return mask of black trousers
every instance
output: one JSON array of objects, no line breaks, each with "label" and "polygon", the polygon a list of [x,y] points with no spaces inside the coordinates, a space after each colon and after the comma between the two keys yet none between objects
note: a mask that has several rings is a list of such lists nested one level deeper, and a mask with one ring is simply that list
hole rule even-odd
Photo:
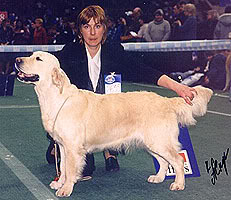
[{"label": "black trousers", "polygon": [[[95,165],[94,155],[93,153],[91,154],[86,154],[86,164],[85,166],[82,174],[85,175],[91,175],[96,168]],[[118,154],[118,152],[113,150],[108,150],[110,154],[110,155],[117,156]],[[106,160],[105,156],[104,157]]]}]

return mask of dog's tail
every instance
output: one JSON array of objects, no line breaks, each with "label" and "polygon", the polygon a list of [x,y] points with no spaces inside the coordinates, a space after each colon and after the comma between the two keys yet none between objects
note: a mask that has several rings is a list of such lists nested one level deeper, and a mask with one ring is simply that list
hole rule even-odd
[{"label": "dog's tail", "polygon": [[[210,89],[201,86],[197,86],[193,88],[195,88],[197,92],[197,94],[195,94],[193,101],[192,99],[192,103],[193,105],[191,106],[186,103],[183,98],[176,97],[177,99],[176,107],[174,108],[176,113],[177,113],[178,123],[180,123],[183,125],[195,125],[196,121],[194,118],[195,117],[204,116],[207,110],[207,105],[210,100],[213,93],[214,92]],[[175,101],[174,98],[171,100]]]}]

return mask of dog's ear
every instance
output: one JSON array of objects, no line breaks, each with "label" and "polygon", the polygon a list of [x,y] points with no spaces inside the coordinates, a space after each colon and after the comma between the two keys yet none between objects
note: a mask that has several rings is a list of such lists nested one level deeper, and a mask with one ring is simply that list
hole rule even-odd
[{"label": "dog's ear", "polygon": [[60,95],[63,91],[64,81],[64,76],[59,69],[55,68],[52,70],[52,82],[58,89],[59,87],[60,93]]}]

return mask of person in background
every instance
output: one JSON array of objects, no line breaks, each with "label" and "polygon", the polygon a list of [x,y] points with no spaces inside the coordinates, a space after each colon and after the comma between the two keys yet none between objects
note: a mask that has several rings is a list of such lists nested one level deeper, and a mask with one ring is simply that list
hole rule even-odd
[{"label": "person in background", "polygon": [[69,42],[76,40],[77,34],[77,30],[76,23],[73,21],[71,21],[67,24],[69,25],[68,28],[69,26],[68,33]]},{"label": "person in background", "polygon": [[207,19],[198,24],[197,35],[197,39],[201,39],[201,40],[205,39],[210,40],[214,39],[214,31],[216,26],[218,22],[219,13],[215,10],[209,10],[207,13]]},{"label": "person in background", "polygon": [[183,25],[185,21],[186,21],[187,17],[186,15],[185,17],[184,8],[187,3],[184,1],[180,1],[179,4],[179,9],[178,18],[181,22]]},{"label": "person in background", "polygon": [[135,7],[137,8],[134,8],[131,15],[127,15],[129,16],[125,19],[126,18],[121,19],[122,22],[125,27],[124,35],[120,37],[121,41],[122,42],[127,42],[136,41],[136,36],[132,35],[131,32],[135,32],[137,34],[140,28],[139,18],[143,15],[143,13],[142,9],[139,7]]},{"label": "person in background", "polygon": [[218,21],[214,31],[214,39],[230,39],[231,37],[231,6],[227,6],[225,9],[225,13],[221,15],[218,19]]},{"label": "person in background", "polygon": [[107,38],[105,42],[111,43],[120,42],[121,42],[121,39],[120,38],[123,34],[123,24],[121,24],[117,23],[117,22],[113,17],[109,16],[107,16],[108,22],[108,27]]},{"label": "person in background", "polygon": [[171,29],[171,33],[170,40],[171,40],[175,41],[180,40],[179,33],[176,31],[179,29],[177,29],[179,25],[177,21],[179,20],[183,25],[184,21],[185,23],[186,17],[183,11],[184,4],[180,5],[178,2],[177,4],[173,6],[173,18],[171,22],[170,21]]},{"label": "person in background", "polygon": [[22,21],[23,20],[17,20],[15,23],[14,31],[13,42],[14,45],[28,45],[30,42],[30,33],[29,29],[25,26],[24,25]]},{"label": "person in background", "polygon": [[225,68],[227,56],[230,54],[230,50],[222,50],[213,56],[209,64],[209,69],[205,76],[204,80],[202,83],[203,86],[208,87],[214,90],[220,90],[224,89],[226,81],[226,70]]},{"label": "person in background", "polygon": [[207,51],[209,52],[203,52],[202,54],[198,54],[201,56],[195,61],[193,68],[185,72],[173,72],[169,74],[170,77],[179,82],[182,84],[190,86],[194,86],[202,84],[203,81],[206,74],[209,70],[210,64],[210,62],[215,54],[215,52],[211,51]]},{"label": "person in background", "polygon": [[35,20],[35,28],[33,38],[33,44],[36,45],[47,45],[48,43],[47,34],[46,30],[43,26],[43,19],[39,18],[38,18],[36,19]]},{"label": "person in background", "polygon": [[[0,27],[0,45],[11,45],[13,41],[13,28],[12,28],[10,19],[7,18],[3,20]],[[11,62],[12,54],[10,53],[1,53],[0,56],[0,74],[7,74],[11,73],[12,69],[11,64],[10,66]]]},{"label": "person in background", "polygon": [[195,40],[197,36],[197,25],[196,12],[196,8],[194,4],[186,4],[184,7],[184,13],[187,18],[183,24],[180,20],[177,20],[176,23],[178,24],[177,29],[178,35],[179,33],[180,40]]},{"label": "person in background", "polygon": [[159,9],[154,12],[154,20],[148,24],[147,31],[146,30],[145,40],[149,42],[153,42],[166,41],[169,39],[171,31],[171,29],[170,25],[168,21],[164,19],[164,13],[162,9]]},{"label": "person in background", "polygon": [[0,45],[5,45],[12,44],[13,38],[13,29],[11,25],[10,19],[7,18],[3,20],[0,27]]},{"label": "person in background", "polygon": [[140,28],[137,35],[137,41],[142,42],[146,41],[146,39],[145,39],[147,31],[148,25],[147,21],[146,21],[144,16],[141,16],[139,20],[140,26]]}]

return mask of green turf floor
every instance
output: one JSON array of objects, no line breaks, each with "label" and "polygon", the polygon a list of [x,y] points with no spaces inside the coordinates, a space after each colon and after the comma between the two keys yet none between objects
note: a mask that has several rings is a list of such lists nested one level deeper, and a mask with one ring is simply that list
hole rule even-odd
[{"label": "green turf floor", "polygon": [[[209,112],[204,117],[198,118],[197,126],[189,127],[190,134],[201,175],[200,177],[186,178],[186,190],[175,192],[169,191],[169,186],[173,180],[166,180],[160,184],[151,184],[147,182],[147,177],[151,174],[155,173],[155,170],[152,159],[147,153],[142,150],[136,150],[124,156],[119,155],[120,171],[116,173],[109,173],[104,170],[104,161],[102,153],[95,153],[96,169],[92,180],[76,184],[72,196],[64,199],[77,200],[143,200],[205,200],[209,199],[227,200],[231,198],[231,177],[225,173],[224,169],[217,178],[215,186],[211,182],[211,175],[208,174],[205,167],[205,161],[212,158],[221,162],[223,153],[231,146],[231,104],[228,100],[228,93],[222,94],[214,95],[208,107]],[[0,97],[0,192],[0,200],[4,199],[11,200],[25,200],[42,199],[46,200],[57,199],[54,195],[54,191],[49,188],[49,184],[55,175],[55,169],[53,165],[48,165],[45,159],[45,153],[49,142],[46,138],[46,134],[41,123],[40,112],[36,95],[31,85],[22,84],[16,81],[14,91],[14,95],[9,97]],[[159,88],[148,85],[127,83],[123,84],[123,91],[145,90],[153,91],[165,96],[175,96],[175,94],[167,89]],[[229,173],[231,173],[231,164],[230,153],[226,162],[226,166]]]}]

